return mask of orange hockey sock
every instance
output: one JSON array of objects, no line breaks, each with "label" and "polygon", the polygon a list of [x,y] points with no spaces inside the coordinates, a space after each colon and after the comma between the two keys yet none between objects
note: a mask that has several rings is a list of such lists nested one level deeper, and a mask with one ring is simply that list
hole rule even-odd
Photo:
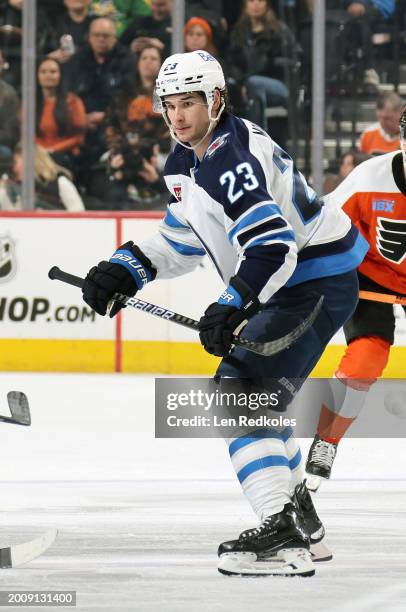
[{"label": "orange hockey sock", "polygon": [[375,336],[358,338],[350,343],[340,363],[335,376],[347,387],[345,396],[340,406],[330,406],[322,405],[318,426],[318,435],[324,440],[337,445],[361,410],[366,398],[367,393],[370,387],[382,373],[388,361],[390,349],[390,343],[385,339]]}]

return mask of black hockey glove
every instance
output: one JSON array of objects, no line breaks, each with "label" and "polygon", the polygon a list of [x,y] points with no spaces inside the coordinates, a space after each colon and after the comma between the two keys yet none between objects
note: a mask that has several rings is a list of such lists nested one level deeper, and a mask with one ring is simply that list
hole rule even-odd
[{"label": "black hockey glove", "polygon": [[[146,284],[154,279],[157,272],[151,262],[133,242],[129,241],[116,250],[109,261],[102,261],[96,266],[90,269],[85,279],[82,291],[84,301],[100,315],[105,315],[109,303],[114,294],[118,292],[131,297]],[[116,315],[123,306],[118,302],[114,302],[109,313],[110,318]]]},{"label": "black hockey glove", "polygon": [[199,334],[201,343],[207,352],[217,356],[224,357],[228,355],[232,347],[232,337],[234,333],[239,333],[242,328],[242,324],[259,311],[260,305],[258,298],[252,291],[244,281],[235,276],[230,281],[229,285],[217,302],[210,305],[206,310],[204,315],[199,322]]}]

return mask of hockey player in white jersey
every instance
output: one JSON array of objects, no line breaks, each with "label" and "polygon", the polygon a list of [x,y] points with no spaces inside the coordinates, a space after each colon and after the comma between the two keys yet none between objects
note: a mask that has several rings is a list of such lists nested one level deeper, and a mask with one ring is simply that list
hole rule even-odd
[{"label": "hockey player in white jersey", "polygon": [[[171,196],[167,211],[157,233],[138,245],[128,242],[120,247],[109,260],[101,262],[89,271],[83,287],[84,300],[99,314],[104,315],[115,292],[132,296],[155,278],[172,278],[192,271],[207,253],[224,282],[225,290],[216,303],[209,305],[200,321],[200,340],[206,351],[223,358],[216,374],[218,382],[227,377],[243,380],[255,389],[271,378],[289,381],[288,388],[299,386],[315,366],[328,342],[354,311],[358,295],[356,268],[367,251],[367,243],[340,209],[326,209],[297,170],[292,159],[259,127],[228,112],[224,76],[219,63],[206,51],[172,55],[164,61],[156,82],[155,97],[157,106],[178,144],[168,158],[164,173]],[[244,492],[260,521],[259,527],[243,532],[239,538],[219,545],[219,571],[226,574],[259,575],[313,575],[314,568],[309,551],[311,533],[315,542],[325,535],[305,485],[301,453],[289,427],[281,431],[265,431],[229,440],[229,454]],[[291,348],[270,357],[265,357],[231,346],[232,335],[240,330],[243,337],[264,342],[288,333],[310,314],[322,294],[324,298],[323,307],[314,324]],[[112,317],[119,311],[120,305],[115,302],[109,313]],[[202,286],[201,300],[204,307],[204,290]]]}]

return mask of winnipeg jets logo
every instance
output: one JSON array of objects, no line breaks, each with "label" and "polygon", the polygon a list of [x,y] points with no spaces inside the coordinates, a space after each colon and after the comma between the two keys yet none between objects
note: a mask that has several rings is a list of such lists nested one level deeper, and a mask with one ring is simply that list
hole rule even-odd
[{"label": "winnipeg jets logo", "polygon": [[400,265],[406,257],[406,221],[389,219],[381,217],[378,217],[377,222],[377,234],[376,239],[377,249],[384,258]]},{"label": "winnipeg jets logo", "polygon": [[206,152],[206,157],[210,157],[221,147],[227,143],[227,137],[228,137],[230,133],[227,133],[220,136],[213,141],[208,148]]},{"label": "winnipeg jets logo", "polygon": [[15,275],[16,269],[15,252],[14,243],[12,239],[7,235],[3,236],[0,236],[0,283],[5,282],[9,280]]},{"label": "winnipeg jets logo", "polygon": [[177,200],[180,201],[182,200],[181,185],[179,184],[175,185],[173,187],[174,194]]}]

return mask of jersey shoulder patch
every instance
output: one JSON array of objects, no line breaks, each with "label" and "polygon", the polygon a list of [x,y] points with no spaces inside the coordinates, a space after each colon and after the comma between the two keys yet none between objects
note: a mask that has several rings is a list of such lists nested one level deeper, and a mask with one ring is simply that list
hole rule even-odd
[{"label": "jersey shoulder patch", "polygon": [[215,138],[211,143],[207,149],[205,155],[206,158],[211,158],[219,149],[223,147],[229,142],[230,138],[230,132],[227,132]]}]

